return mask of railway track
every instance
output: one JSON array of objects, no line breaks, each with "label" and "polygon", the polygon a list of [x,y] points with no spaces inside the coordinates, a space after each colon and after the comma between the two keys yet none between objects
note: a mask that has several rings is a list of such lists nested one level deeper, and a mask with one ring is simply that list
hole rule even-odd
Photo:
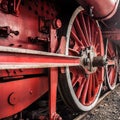
[{"label": "railway track", "polygon": [[[63,105],[65,104],[61,102],[63,101],[59,101],[58,104],[58,109],[61,109],[57,111],[59,112],[57,113],[61,114],[61,117],[62,115],[63,120],[69,120],[67,119],[72,120],[81,120],[86,117],[89,113],[93,111],[100,105],[101,105],[103,100],[108,97],[111,93],[112,92],[117,90],[117,89],[120,85],[120,83],[118,83],[115,88],[115,89],[111,91],[107,89],[103,92],[99,99],[97,104],[91,111],[85,112],[75,113],[69,109],[66,105]],[[60,105],[62,108],[59,108]]]},{"label": "railway track", "polygon": [[[103,103],[101,103],[109,94],[110,96],[110,94],[112,91],[107,91],[102,95],[101,95],[100,99],[99,99],[97,104],[91,111],[85,112],[79,115],[72,120],[81,120],[87,115],[94,110],[101,104]],[[120,85],[120,84],[117,84],[116,88],[113,90],[114,92]]]}]

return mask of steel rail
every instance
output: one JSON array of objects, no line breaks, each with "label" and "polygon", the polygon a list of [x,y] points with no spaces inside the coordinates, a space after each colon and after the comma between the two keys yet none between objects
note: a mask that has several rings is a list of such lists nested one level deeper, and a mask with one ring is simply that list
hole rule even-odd
[{"label": "steel rail", "polygon": [[[109,92],[104,93],[99,99],[96,106],[91,110],[87,112],[83,112],[85,113],[80,114],[72,120],[82,120],[84,118],[86,118],[84,117],[88,115],[86,114],[88,114],[92,111],[96,109],[107,96],[111,94],[110,93],[113,91],[108,91]],[[120,85],[120,83],[118,83],[115,88],[116,89],[112,90],[115,91]]]}]

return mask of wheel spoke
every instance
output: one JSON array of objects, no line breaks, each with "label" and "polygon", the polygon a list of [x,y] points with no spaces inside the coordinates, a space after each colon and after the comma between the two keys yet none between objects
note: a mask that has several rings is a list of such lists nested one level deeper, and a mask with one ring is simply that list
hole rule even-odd
[{"label": "wheel spoke", "polygon": [[97,74],[93,74],[95,75],[94,77],[95,83],[96,88],[99,84],[97,77]]},{"label": "wheel spoke", "polygon": [[89,45],[86,40],[85,36],[81,27],[79,23],[78,17],[77,19],[76,17],[74,24],[74,28],[76,29],[77,33],[78,36],[81,41],[82,39],[82,41],[85,47],[86,45],[88,48]]},{"label": "wheel spoke", "polygon": [[69,48],[69,54],[72,55],[78,55],[79,53],[77,50]]},{"label": "wheel spoke", "polygon": [[88,32],[88,36],[89,38],[90,44],[92,44],[91,31],[91,25],[90,27],[91,23],[90,20],[88,16],[86,16],[86,20],[85,18],[86,22],[86,24]]},{"label": "wheel spoke", "polygon": [[91,40],[92,43],[90,44],[95,45],[94,41],[93,41],[95,38],[95,31],[94,24],[91,24],[91,38],[92,42]]},{"label": "wheel spoke", "polygon": [[83,93],[82,91],[81,102],[84,104],[86,104],[86,99],[88,90],[89,84],[90,79],[89,78],[85,80],[87,81],[85,83]]},{"label": "wheel spoke", "polygon": [[74,32],[72,30],[71,34],[71,38],[73,41],[74,39],[76,43],[81,46],[84,46],[82,42]]},{"label": "wheel spoke", "polygon": [[95,91],[96,86],[95,82],[96,80],[94,76],[94,73],[92,76],[92,95],[94,96],[96,92]]},{"label": "wheel spoke", "polygon": [[78,18],[76,18],[74,23],[73,26],[75,29],[78,36],[80,40],[82,40],[86,41],[84,34],[80,25],[79,22]]},{"label": "wheel spoke", "polygon": [[[72,75],[71,80],[72,78],[72,84],[74,87],[77,82],[79,83],[79,86],[82,82],[84,78],[84,74],[83,76],[82,73],[80,72],[82,72],[79,68],[75,67],[71,67],[70,70],[70,71]],[[80,74],[82,75],[79,75]]]},{"label": "wheel spoke", "polygon": [[[80,19],[80,23],[82,24],[80,24],[82,27],[83,32],[87,42],[88,41],[89,41],[88,33],[88,29],[86,25],[85,16],[83,13],[79,14],[78,18],[79,16]],[[90,43],[88,43],[88,45],[89,47]]]},{"label": "wheel spoke", "polygon": [[72,82],[73,88],[77,83],[81,84],[83,79],[83,78],[79,76],[78,78],[78,76],[74,76],[72,80]]},{"label": "wheel spoke", "polygon": [[109,58],[113,59],[111,58],[115,57],[115,52],[113,48],[111,43],[109,41],[108,48],[108,53],[107,53]]},{"label": "wheel spoke", "polygon": [[91,103],[91,100],[93,88],[92,85],[93,83],[92,78],[93,80],[92,75],[90,75],[90,79],[88,91],[88,102]]},{"label": "wheel spoke", "polygon": [[94,47],[95,45],[96,50],[100,50],[97,48],[99,48],[99,44],[97,43],[97,39],[98,33],[96,31],[94,36],[93,43]]},{"label": "wheel spoke", "polygon": [[78,88],[76,92],[76,95],[78,99],[80,99],[82,92],[84,86],[86,81],[84,79],[83,82],[81,84]]},{"label": "wheel spoke", "polygon": [[114,70],[111,68],[109,71],[109,81],[111,85],[112,83],[114,80],[113,81],[114,77],[113,79]]}]

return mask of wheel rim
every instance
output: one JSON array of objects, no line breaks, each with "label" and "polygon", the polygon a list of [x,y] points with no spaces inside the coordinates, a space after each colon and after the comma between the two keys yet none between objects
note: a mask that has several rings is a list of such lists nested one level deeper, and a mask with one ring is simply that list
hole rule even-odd
[{"label": "wheel rim", "polygon": [[[102,85],[104,70],[103,68],[97,67],[98,68],[92,67],[92,72],[90,72],[86,74],[85,70],[90,71],[87,67],[84,69],[80,67],[66,67],[66,75],[68,86],[67,90],[71,95],[71,97],[69,97],[73,100],[67,100],[73,109],[87,111],[93,108],[96,104],[99,97]],[[68,55],[79,56],[82,50],[86,52],[89,48],[91,53],[92,50],[93,51],[92,53],[94,57],[97,56],[103,56],[104,53],[103,44],[101,33],[101,32],[96,21],[90,18],[81,7],[78,7],[73,14],[70,20],[68,27],[67,34],[66,33],[67,38],[66,53],[64,54]],[[87,56],[86,53],[85,56]]]},{"label": "wheel rim", "polygon": [[106,67],[107,81],[109,89],[112,90],[115,88],[117,80],[117,76],[118,66],[118,60],[117,49],[114,49],[112,44],[109,40],[107,48],[107,57],[108,63]]}]

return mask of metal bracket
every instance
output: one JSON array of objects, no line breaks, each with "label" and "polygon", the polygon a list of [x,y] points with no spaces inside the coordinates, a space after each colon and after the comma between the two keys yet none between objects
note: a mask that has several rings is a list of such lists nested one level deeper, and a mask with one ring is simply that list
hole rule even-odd
[{"label": "metal bracket", "polygon": [[11,33],[17,36],[18,34],[19,36],[19,31],[16,31],[12,30],[9,26],[5,26],[1,27],[0,25],[0,37],[2,37],[7,38]]}]

